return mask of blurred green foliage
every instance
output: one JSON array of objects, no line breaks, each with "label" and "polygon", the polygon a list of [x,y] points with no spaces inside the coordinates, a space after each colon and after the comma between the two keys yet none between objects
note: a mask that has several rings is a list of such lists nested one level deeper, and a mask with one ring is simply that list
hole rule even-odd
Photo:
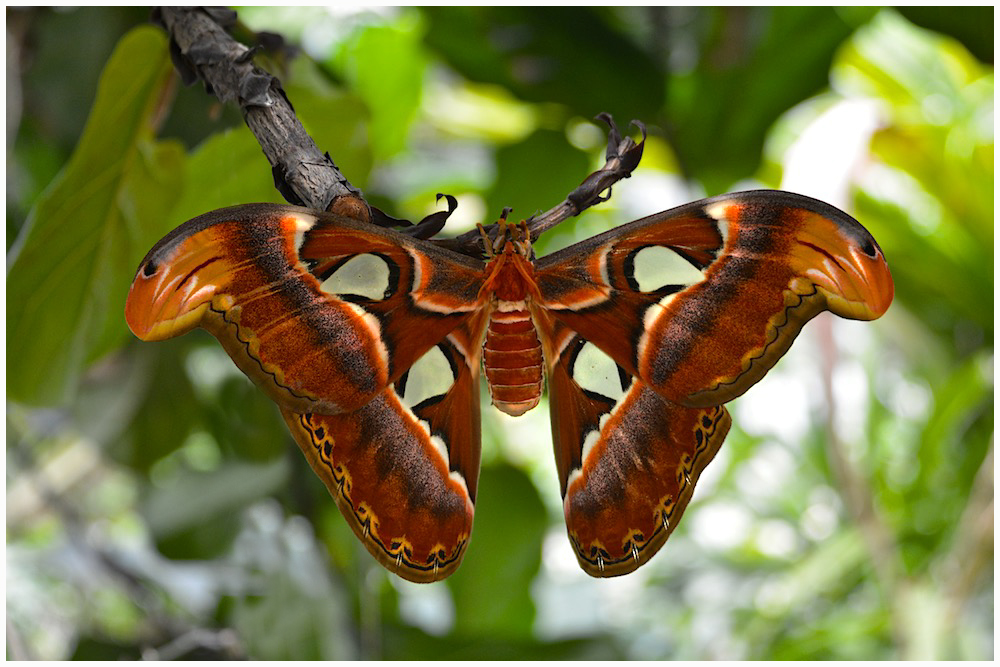
[{"label": "blurred green foliage", "polygon": [[278,31],[306,53],[260,55],[281,79],[305,127],[370,201],[397,216],[418,218],[436,208],[434,193],[451,192],[462,202],[447,231],[458,233],[512,205],[519,217],[556,205],[603,157],[604,135],[587,120],[600,111],[643,121],[651,131],[642,165],[610,201],[550,234],[541,250],[701,196],[751,184],[775,187],[787,176],[787,149],[833,108],[861,100],[875,111],[861,161],[842,174],[852,197],[844,203],[878,238],[896,277],[896,302],[886,317],[872,325],[817,319],[765,381],[733,405],[735,428],[706,474],[678,531],[654,561],[624,579],[591,580],[577,568],[566,543],[543,408],[511,421],[484,411],[484,462],[474,538],[461,569],[445,583],[419,587],[389,576],[365,553],[292,443],[274,406],[239,373],[210,337],[201,332],[156,345],[132,341],[121,315],[128,284],[145,251],[172,226],[212,208],[253,201],[279,201],[265,159],[235,110],[223,108],[199,86],[182,88],[170,68],[165,38],[137,9],[8,9],[7,648],[8,658],[513,659],[989,659],[993,657],[993,72],[989,8],[565,8],[438,8],[355,11],[253,7],[239,13],[252,29]]}]

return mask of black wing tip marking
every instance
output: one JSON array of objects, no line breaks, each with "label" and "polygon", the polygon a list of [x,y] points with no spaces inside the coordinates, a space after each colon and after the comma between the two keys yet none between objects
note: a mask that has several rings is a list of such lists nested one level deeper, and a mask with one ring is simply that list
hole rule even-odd
[{"label": "black wing tip marking", "polygon": [[748,206],[767,209],[792,208],[801,208],[822,216],[834,222],[843,234],[855,242],[867,256],[874,258],[881,254],[881,249],[875,239],[859,221],[841,209],[824,201],[805,195],[788,191],[759,189],[720,195],[706,199],[701,202],[705,207],[717,202],[732,201]]}]

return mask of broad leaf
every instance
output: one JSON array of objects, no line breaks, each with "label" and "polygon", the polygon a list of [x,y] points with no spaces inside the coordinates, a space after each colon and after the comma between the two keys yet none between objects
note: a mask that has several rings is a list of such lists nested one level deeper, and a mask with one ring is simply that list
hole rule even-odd
[{"label": "broad leaf", "polygon": [[384,159],[400,151],[405,145],[410,126],[416,116],[421,100],[426,59],[422,51],[420,26],[414,14],[405,11],[401,20],[394,25],[371,26],[359,33],[343,47],[340,53],[329,61],[328,65],[341,71],[354,90],[367,102],[371,117],[370,133],[371,151],[378,159]]},{"label": "broad leaf", "polygon": [[542,545],[547,523],[545,508],[531,480],[520,470],[511,466],[484,466],[480,474],[476,522],[469,548],[458,571],[446,581],[454,596],[455,610],[455,634],[459,636],[530,637],[536,608],[530,594],[530,583],[540,570]]},{"label": "broad leaf", "polygon": [[155,142],[151,121],[162,98],[171,67],[163,34],[150,26],[134,30],[121,40],[103,73],[96,100],[83,135],[69,163],[32,210],[23,234],[10,254],[7,293],[8,391],[13,399],[36,404],[60,404],[71,397],[87,364],[120,344],[128,335],[121,309],[139,259],[167,229],[166,216],[180,186],[183,149],[174,142]]},{"label": "broad leaf", "polygon": [[[664,78],[655,54],[644,52],[624,29],[617,28],[607,9],[571,7],[434,7],[424,9],[430,24],[425,40],[453,67],[473,81],[500,84],[526,101],[563,104],[575,113],[589,118],[603,111],[615,116],[624,124],[633,117],[650,121],[663,102]],[[625,20],[652,23],[654,10],[635,9]]]},{"label": "broad leaf", "polygon": [[886,117],[872,141],[873,154],[889,169],[876,170],[862,183],[856,210],[885,248],[892,249],[889,258],[898,286],[897,297],[942,332],[950,333],[956,315],[981,328],[986,339],[992,338],[993,320],[992,291],[983,288],[992,283],[994,222],[992,101],[994,76],[956,41],[912,26],[887,9],[849,40],[835,62],[832,77],[844,94],[871,96],[881,101]]},{"label": "broad leaf", "polygon": [[510,220],[522,220],[537,212],[558,204],[577,186],[590,169],[588,156],[567,143],[563,133],[543,129],[537,131],[519,143],[502,147],[496,151],[497,179],[487,198],[487,220],[494,220],[506,206],[513,207]]},{"label": "broad leaf", "polygon": [[[183,193],[172,212],[168,227],[175,227],[192,218],[218,208],[253,202],[285,203],[280,194],[275,190],[269,165],[253,135],[246,127],[238,127],[216,134],[203,141],[190,155],[185,165]],[[142,257],[141,253],[136,259],[136,265]]]},{"label": "broad leaf", "polygon": [[768,8],[727,7],[700,13],[688,39],[701,41],[677,50],[695,52],[682,55],[697,58],[692,67],[676,71],[670,78],[666,111],[668,117],[667,134],[686,173],[699,179],[710,194],[721,193],[756,169],[767,131],[785,110],[828,86],[829,67],[838,46],[850,33],[852,28],[836,10],[828,7],[806,7]]}]

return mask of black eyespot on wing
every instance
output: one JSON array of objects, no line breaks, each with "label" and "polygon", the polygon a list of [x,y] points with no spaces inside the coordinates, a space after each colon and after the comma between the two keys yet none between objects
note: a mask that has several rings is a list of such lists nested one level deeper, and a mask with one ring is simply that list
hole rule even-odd
[{"label": "black eyespot on wing", "polygon": [[877,254],[877,247],[873,241],[865,238],[861,245],[861,249],[863,253],[867,256],[872,258],[876,258]]}]

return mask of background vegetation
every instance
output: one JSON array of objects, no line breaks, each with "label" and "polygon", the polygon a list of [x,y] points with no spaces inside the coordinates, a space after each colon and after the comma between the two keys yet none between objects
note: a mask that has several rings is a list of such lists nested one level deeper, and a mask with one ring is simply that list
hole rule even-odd
[{"label": "background vegetation", "polygon": [[292,443],[276,411],[202,331],[156,345],[137,342],[126,329],[121,309],[136,266],[153,242],[178,223],[212,208],[251,201],[279,201],[265,160],[239,116],[197,87],[183,88],[171,68],[162,31],[146,25],[147,9],[7,9],[7,656],[15,658],[225,657],[296,658],[992,659],[993,655],[993,8],[830,8],[473,9],[445,8],[374,11],[246,8],[239,16],[252,29],[279,32],[304,52],[261,54],[260,61],[279,77],[308,131],[374,205],[414,220],[434,209],[435,192],[452,192],[461,204],[446,231],[457,233],[511,205],[520,217],[556,204],[602,161],[604,133],[589,120],[599,111],[644,121],[652,131],[640,169],[604,204],[548,236],[541,251],[701,196],[754,186],[785,187],[822,197],[853,212],[877,237],[893,268],[898,297],[886,317],[872,324],[817,318],[766,380],[732,405],[735,428],[700,483],[686,518],[658,556],[631,576],[598,582],[578,570],[564,534],[545,407],[515,421],[484,408],[484,461],[474,537],[462,568],[445,583],[418,587],[388,575],[365,553]]}]

